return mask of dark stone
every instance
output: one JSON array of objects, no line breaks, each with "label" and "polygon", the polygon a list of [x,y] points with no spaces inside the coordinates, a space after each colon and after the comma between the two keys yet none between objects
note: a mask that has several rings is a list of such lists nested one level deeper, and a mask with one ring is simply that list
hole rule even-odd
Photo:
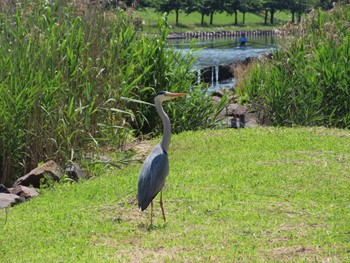
[{"label": "dark stone", "polygon": [[212,81],[213,67],[205,67],[200,70],[201,77],[201,81],[203,81],[205,83],[211,83]]},{"label": "dark stone", "polygon": [[223,98],[222,97],[224,96],[224,92],[221,90],[217,90],[213,91],[210,95],[210,96],[215,97]]},{"label": "dark stone", "polygon": [[10,193],[10,192],[4,185],[0,184],[0,193]]},{"label": "dark stone", "polygon": [[70,178],[74,180],[74,181],[78,181],[80,179],[85,179],[86,177],[85,173],[77,164],[73,163],[66,167],[64,171],[69,177]]},{"label": "dark stone", "polygon": [[247,110],[246,107],[241,105],[237,105],[236,109],[234,111],[233,116],[234,118],[232,119],[231,126],[233,128],[244,128],[245,126],[245,121],[246,123],[245,116]]},{"label": "dark stone", "polygon": [[59,181],[63,175],[60,166],[59,166],[53,161],[51,160],[34,169],[29,173],[17,179],[13,186],[14,187],[18,186],[19,185],[28,186],[32,186],[36,188],[40,188],[40,183],[43,178],[46,180],[47,179],[55,181]]},{"label": "dark stone", "polygon": [[231,67],[229,66],[219,66],[218,79],[219,82],[221,82],[221,81],[230,79],[234,77],[233,73],[231,71]]},{"label": "dark stone", "polygon": [[21,202],[21,198],[18,196],[13,194],[1,193],[0,194],[0,208],[5,208],[16,204]]},{"label": "dark stone", "polygon": [[231,128],[250,128],[258,126],[257,115],[257,113],[252,111],[250,107],[250,105],[245,106],[241,105],[239,105],[236,103],[230,103],[226,108],[226,113],[223,119],[223,124],[226,125]]},{"label": "dark stone", "polygon": [[235,128],[237,129],[246,127],[245,126],[245,116],[243,115],[239,115],[239,117],[233,117],[231,120],[231,128]]}]

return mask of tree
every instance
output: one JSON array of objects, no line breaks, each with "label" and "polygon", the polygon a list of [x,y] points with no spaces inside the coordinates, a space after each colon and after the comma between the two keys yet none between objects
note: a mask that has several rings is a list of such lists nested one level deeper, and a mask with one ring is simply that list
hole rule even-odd
[{"label": "tree", "polygon": [[225,4],[225,9],[228,14],[234,14],[234,25],[237,25],[238,23],[238,19],[237,17],[240,4],[241,1],[239,0],[235,0],[231,1],[227,1]]},{"label": "tree", "polygon": [[209,11],[210,21],[210,25],[214,24],[213,23],[213,17],[215,12],[221,12],[225,11],[225,1],[223,0],[216,0],[218,1],[212,0],[204,0],[204,3],[207,8],[208,6]]},{"label": "tree", "polygon": [[187,0],[185,6],[184,6],[186,13],[190,13],[195,11],[200,13],[201,15],[201,24],[203,27],[204,23],[204,18],[206,15],[210,16],[210,25],[214,24],[213,23],[213,17],[215,12],[220,12],[225,11],[225,6],[224,4],[225,0],[217,0],[219,1],[211,0]]},{"label": "tree", "polygon": [[324,10],[328,10],[332,8],[333,6],[333,2],[336,2],[333,0],[320,0],[319,6]]},{"label": "tree", "polygon": [[243,24],[245,24],[245,14],[248,12],[255,12],[260,9],[260,1],[258,0],[240,0],[239,6],[238,10],[243,14],[242,23]]},{"label": "tree", "polygon": [[287,1],[275,0],[263,0],[262,2],[262,6],[265,12],[265,14],[264,23],[267,24],[267,20],[268,12],[270,12],[270,23],[273,24],[274,22],[274,16],[275,12],[279,10],[280,11],[287,9]]},{"label": "tree", "polygon": [[237,25],[238,23],[238,17],[237,19],[239,4],[239,0],[234,0],[232,1],[228,1],[225,5],[226,12],[229,14],[234,14],[234,25]]},{"label": "tree", "polygon": [[201,26],[204,26],[204,18],[205,16],[210,14],[210,9],[206,4],[204,0],[187,0],[185,4],[185,10],[187,14],[189,14],[193,12],[197,12],[201,14]]},{"label": "tree", "polygon": [[184,5],[184,1],[178,0],[161,0],[159,4],[157,9],[161,12],[165,12],[169,13],[174,10],[176,14],[176,25],[180,24],[179,23],[179,11],[184,9],[185,3]]},{"label": "tree", "polygon": [[151,0],[139,0],[137,1],[133,0],[131,1],[133,6],[137,7],[146,8],[157,8],[158,5],[159,7],[159,3],[157,1]]},{"label": "tree", "polygon": [[297,22],[300,23],[302,14],[308,11],[309,10],[311,10],[311,8],[317,6],[317,5],[319,2],[319,0],[285,0],[286,10],[290,11],[292,16],[291,21],[293,23],[295,23],[295,17],[297,14]]},{"label": "tree", "polygon": [[301,20],[301,16],[303,12],[304,13],[307,8],[305,1],[306,0],[286,0],[287,4],[287,9],[291,12],[292,16],[291,22],[294,23],[295,21],[295,14],[299,15],[298,16],[298,24]]}]

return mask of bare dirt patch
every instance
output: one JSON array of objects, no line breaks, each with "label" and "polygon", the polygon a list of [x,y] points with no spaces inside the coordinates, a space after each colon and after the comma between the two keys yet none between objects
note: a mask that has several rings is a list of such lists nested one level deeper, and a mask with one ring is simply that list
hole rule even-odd
[{"label": "bare dirt patch", "polygon": [[301,258],[313,260],[317,258],[318,252],[319,249],[315,247],[309,246],[293,245],[295,246],[286,246],[269,249],[264,253],[268,260],[285,261],[290,261],[295,260],[299,258]]},{"label": "bare dirt patch", "polygon": [[142,160],[146,158],[146,157],[154,146],[154,142],[147,140],[143,140],[141,141],[137,141],[132,143],[128,143],[124,144],[123,149],[124,150],[126,150],[131,151],[135,153],[135,155],[134,159],[138,160]]}]

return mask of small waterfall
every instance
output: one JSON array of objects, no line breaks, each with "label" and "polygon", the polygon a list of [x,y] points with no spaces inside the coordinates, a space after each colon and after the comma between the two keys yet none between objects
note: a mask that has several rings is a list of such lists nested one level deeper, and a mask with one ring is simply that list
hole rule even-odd
[{"label": "small waterfall", "polygon": [[200,68],[197,70],[197,84],[200,84],[201,82],[201,76],[202,72]]},{"label": "small waterfall", "polygon": [[215,86],[219,84],[219,66],[215,66]]},{"label": "small waterfall", "polygon": [[214,83],[215,82],[215,78],[214,69],[213,71],[214,66],[209,67],[211,68],[211,83]]}]

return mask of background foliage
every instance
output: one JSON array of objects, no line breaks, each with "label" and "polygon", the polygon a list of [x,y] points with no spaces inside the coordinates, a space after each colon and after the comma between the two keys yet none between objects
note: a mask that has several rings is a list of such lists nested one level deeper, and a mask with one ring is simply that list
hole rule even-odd
[{"label": "background foliage", "polygon": [[[96,146],[112,146],[117,148],[134,135],[160,131],[158,117],[151,105],[155,93],[160,90],[185,91],[190,93],[187,99],[180,101],[180,106],[175,108],[169,104],[167,109],[174,121],[175,131],[180,132],[182,126],[191,129],[211,126],[215,120],[209,117],[216,111],[200,87],[192,85],[193,75],[190,70],[193,58],[185,57],[166,47],[165,41],[168,31],[166,20],[162,19],[159,24],[159,36],[143,36],[128,13],[123,11],[103,12],[96,10],[86,10],[82,12],[64,1],[56,1],[51,4],[47,1],[18,1],[16,5],[1,6],[0,21],[1,30],[0,43],[0,183],[7,183],[35,167],[40,162],[52,159],[62,164],[81,159],[83,151]],[[189,110],[197,107],[204,109],[201,121],[193,120],[184,117]]]},{"label": "background foliage", "polygon": [[[323,9],[327,9],[331,8],[334,1],[330,0],[287,0],[283,1],[277,0],[223,0],[216,1],[210,0],[188,0],[184,1],[172,0],[139,0],[136,5],[137,7],[150,8],[148,7],[154,8],[159,12],[169,12],[174,11],[176,14],[175,22],[177,26],[180,22],[179,17],[180,11],[190,14],[197,12],[201,14],[201,25],[204,26],[204,16],[210,16],[210,25],[213,25],[214,18],[214,14],[225,12],[235,15],[234,24],[237,25],[237,16],[238,12],[242,13],[244,17],[247,12],[261,15],[261,20],[265,25],[269,23],[274,24],[274,16],[276,12],[283,11],[290,12],[292,16],[291,20],[294,22],[297,14],[299,22],[303,13],[310,11],[312,7],[322,7]],[[125,1],[130,5],[136,1],[128,0],[130,1]]]},{"label": "background foliage", "polygon": [[259,63],[250,72],[245,90],[241,94],[246,93],[260,112],[263,119],[269,123],[275,125],[320,125],[344,128],[350,128],[350,102],[349,98],[350,92],[349,88],[350,78],[350,22],[350,7],[344,5],[325,13],[320,10],[312,12],[306,21],[299,26],[301,36],[288,38],[274,55],[276,57],[269,63]]}]

